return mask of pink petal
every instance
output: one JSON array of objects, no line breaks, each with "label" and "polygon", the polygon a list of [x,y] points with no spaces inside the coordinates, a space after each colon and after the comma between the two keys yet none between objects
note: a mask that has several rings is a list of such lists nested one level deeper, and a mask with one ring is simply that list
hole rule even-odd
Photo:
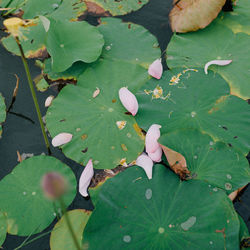
[{"label": "pink petal", "polygon": [[157,59],[149,66],[148,70],[148,74],[157,79],[160,79],[162,75],[163,71],[163,67],[161,61],[161,59]]},{"label": "pink petal", "polygon": [[137,158],[136,163],[136,165],[142,167],[146,173],[146,174],[148,178],[148,179],[152,179],[152,174],[153,162],[150,157],[149,157],[144,153],[143,153]]},{"label": "pink petal", "polygon": [[160,146],[159,146],[157,150],[153,153],[148,153],[148,156],[155,162],[160,162],[162,157],[162,150]]},{"label": "pink petal", "polygon": [[233,61],[231,60],[214,60],[207,62],[204,68],[205,74],[208,74],[208,70],[207,72],[209,66],[214,64],[217,65],[224,66],[229,64]]},{"label": "pink petal", "polygon": [[55,96],[51,95],[48,97],[47,98],[45,101],[45,107],[49,107],[51,104],[54,98],[54,97]]},{"label": "pink petal", "polygon": [[161,125],[155,124],[153,124],[149,129],[146,135],[145,141],[146,151],[148,153],[153,153],[158,149],[159,145],[158,140],[160,136],[160,131]]},{"label": "pink petal", "polygon": [[67,143],[71,141],[73,136],[72,134],[68,133],[61,133],[57,135],[52,139],[52,145],[55,147],[57,147]]},{"label": "pink petal", "polygon": [[119,90],[119,97],[121,102],[126,109],[134,116],[135,116],[138,110],[138,103],[136,98],[134,94],[131,92],[125,87],[124,87]]},{"label": "pink petal", "polygon": [[79,192],[83,197],[87,197],[88,195],[88,194],[87,190],[92,178],[94,174],[93,163],[92,164],[92,159],[90,159],[87,164],[82,173],[79,182]]}]

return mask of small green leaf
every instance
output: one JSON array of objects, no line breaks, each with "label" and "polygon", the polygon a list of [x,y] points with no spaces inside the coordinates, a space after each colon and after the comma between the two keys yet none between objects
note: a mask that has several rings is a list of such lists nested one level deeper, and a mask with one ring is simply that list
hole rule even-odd
[{"label": "small green leaf", "polygon": [[127,169],[113,178],[107,180],[103,185],[99,193],[99,199],[93,212],[85,228],[83,235],[83,243],[87,245],[89,250],[110,249],[110,245],[114,249],[185,249],[189,250],[198,249],[226,249],[234,250],[239,248],[239,220],[231,202],[223,191],[219,190],[215,192],[205,182],[192,180],[187,182],[183,182],[169,170],[161,165],[155,165],[153,171],[153,179],[149,180],[141,167],[132,167]]},{"label": "small green leaf", "polygon": [[1,139],[2,131],[2,126],[1,126],[4,121],[5,121],[6,117],[6,108],[3,96],[2,96],[0,92],[0,137]]},{"label": "small green leaf", "polygon": [[36,156],[23,161],[15,167],[13,171],[2,179],[0,183],[0,210],[7,213],[8,233],[21,236],[33,234],[40,232],[48,226],[52,222],[56,215],[54,211],[53,202],[45,198],[41,187],[41,179],[43,175],[49,172],[59,172],[67,181],[69,186],[69,190],[63,197],[66,207],[70,204],[74,198],[76,193],[76,180],[74,174],[70,168],[55,158],[47,156]]},{"label": "small green leaf", "polygon": [[101,53],[104,42],[103,37],[99,32],[96,27],[93,26],[84,21],[80,22],[71,22],[64,20],[65,21],[56,20],[58,21],[51,20],[50,29],[49,28],[46,44],[47,49],[52,58],[52,70],[55,72],[60,72],[64,71],[70,67],[74,62],[78,61],[82,61],[88,63],[93,62],[97,60]]},{"label": "small green leaf", "polygon": [[[57,223],[54,227],[50,237],[50,244],[51,250],[75,250],[76,248],[75,244],[73,240],[67,224],[66,221],[65,214]],[[87,211],[82,209],[77,209],[75,210],[69,211],[68,210],[67,215],[72,226],[73,231],[76,237],[79,244],[80,246],[82,243],[82,239],[83,231],[91,214],[91,211]]]}]

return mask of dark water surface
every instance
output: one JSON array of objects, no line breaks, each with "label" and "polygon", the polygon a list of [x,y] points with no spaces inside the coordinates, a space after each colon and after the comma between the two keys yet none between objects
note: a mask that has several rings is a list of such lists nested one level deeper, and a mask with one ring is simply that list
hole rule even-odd
[{"label": "dark water surface", "polygon": [[[0,179],[11,172],[13,168],[17,165],[17,150],[21,153],[34,153],[36,156],[47,150],[43,143],[43,138],[40,130],[38,121],[23,67],[20,57],[13,56],[0,45],[0,91],[5,98],[6,105],[9,106],[11,101],[13,89],[15,88],[16,80],[14,74],[17,74],[20,79],[20,84],[17,97],[13,107],[11,111],[29,117],[34,123],[28,120],[8,112],[6,121],[3,126],[3,133],[0,142]],[[142,25],[157,37],[160,46],[163,52],[165,50],[172,34],[168,22],[168,14],[171,8],[172,0],[151,0],[148,4],[138,11],[122,17],[123,21],[130,21]],[[243,218],[250,229],[250,188],[249,186],[235,203],[235,208]],[[22,248],[24,250],[45,250],[50,249],[49,244],[49,234],[41,238]],[[52,155],[63,161],[72,168],[78,179],[82,169],[78,164],[66,158],[60,150],[52,148]],[[2,249],[12,250],[19,246],[26,238],[8,235]],[[92,205],[78,194],[69,209],[84,208],[90,209]],[[43,93],[37,92],[42,114],[45,115],[44,100],[50,95],[56,95],[56,91],[51,89]],[[34,61],[29,60],[30,69],[33,78],[40,74],[40,69],[34,66]],[[44,231],[49,231],[54,227],[54,223]],[[96,21],[91,18],[88,19],[92,22]],[[0,37],[3,37],[3,32],[1,32]]]}]

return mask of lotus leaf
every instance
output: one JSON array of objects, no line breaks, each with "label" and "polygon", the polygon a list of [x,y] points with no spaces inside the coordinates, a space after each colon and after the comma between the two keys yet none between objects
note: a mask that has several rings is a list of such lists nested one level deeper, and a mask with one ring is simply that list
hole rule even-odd
[{"label": "lotus leaf", "polygon": [[162,126],[161,131],[162,134],[178,129],[187,128],[199,129],[203,133],[209,134],[213,139],[222,141],[241,151],[246,155],[249,151],[250,147],[249,143],[250,139],[250,135],[248,132],[250,124],[250,107],[247,102],[235,96],[230,95],[228,84],[218,74],[210,73],[206,76],[203,72],[203,69],[174,69],[164,73],[161,80],[152,79],[137,92],[137,99],[139,103],[139,110],[136,119],[140,127],[146,131],[153,122]]},{"label": "lotus leaf", "polygon": [[25,160],[16,166],[12,172],[1,180],[0,185],[0,209],[7,214],[8,233],[23,236],[37,233],[43,230],[52,222],[56,215],[54,211],[53,202],[44,197],[41,187],[41,179],[43,175],[49,172],[59,172],[67,181],[69,186],[69,190],[63,197],[66,207],[70,204],[74,198],[76,193],[76,180],[74,174],[69,167],[68,167],[60,161],[55,158],[47,156],[36,156]]},{"label": "lotus leaf", "polygon": [[[62,150],[66,156],[76,161],[85,165],[91,157],[95,168],[106,169],[111,169],[125,160],[128,163],[136,159],[139,154],[143,151],[144,143],[144,138],[134,118],[130,115],[126,114],[126,110],[122,105],[119,100],[118,92],[121,87],[127,86],[130,91],[134,92],[144,84],[148,78],[147,72],[141,66],[123,62],[111,62],[107,60],[99,60],[99,62],[89,67],[79,78],[77,86],[69,85],[63,88],[48,110],[46,116],[47,126],[52,137],[60,133],[65,132],[73,134],[73,138],[71,142],[62,146]],[[99,88],[99,93],[95,98],[93,96]],[[122,122],[124,126],[120,127],[118,122]]]},{"label": "lotus leaf", "polygon": [[149,180],[141,167],[132,167],[105,182],[99,194],[99,199],[94,210],[91,215],[83,233],[83,240],[84,244],[88,245],[88,249],[188,249],[225,249],[238,249],[239,245],[239,231],[240,225],[237,214],[234,210],[231,202],[222,190],[213,191],[213,187],[209,187],[205,182],[192,180],[187,182],[183,182],[172,172],[161,165],[155,165],[153,172],[153,179]]},{"label": "lotus leaf", "polygon": [[148,31],[143,27],[139,25],[131,23],[124,23],[120,20],[115,18],[101,18],[101,25],[98,26],[99,31],[104,35],[105,41],[104,49],[102,55],[105,59],[120,60],[140,65],[146,68],[156,59],[161,57],[161,52],[156,38]]},{"label": "lotus leaf", "polygon": [[183,33],[200,29],[204,28],[212,22],[217,16],[221,10],[226,1],[227,0],[213,0],[209,1],[205,0],[198,0],[194,1],[186,0],[182,0],[180,1],[174,0],[174,6],[169,15],[170,19],[171,27],[174,32],[179,32]]},{"label": "lotus leaf", "polygon": [[[28,58],[32,58],[43,57],[47,54],[45,46],[45,35],[46,33],[40,19],[33,19],[33,21],[34,25],[30,27],[21,27],[20,29],[25,37],[24,39],[21,39],[21,43],[26,57]],[[4,47],[10,52],[15,54],[16,55],[20,56],[20,52],[17,44],[14,38],[10,35],[8,37],[4,37],[1,41]]]},{"label": "lotus leaf", "polygon": [[2,132],[2,128],[1,124],[5,121],[6,117],[6,108],[3,96],[0,94],[0,137],[1,139]]},{"label": "lotus leaf", "polygon": [[107,12],[112,15],[114,16],[119,15],[124,15],[132,11],[135,11],[139,9],[149,1],[150,0],[121,0],[117,1],[111,0],[87,0],[85,1],[88,7],[88,11],[94,14],[104,15]]},{"label": "lotus leaf", "polygon": [[[104,42],[103,37],[97,29],[97,28],[91,25],[84,21],[80,22],[73,22],[57,20],[58,21],[51,20],[50,29],[49,28],[46,44],[47,49],[52,58],[52,68],[53,72],[62,72],[69,68],[74,62],[81,61],[88,63],[93,62],[97,60],[101,53]],[[61,59],[63,54],[63,60]]]},{"label": "lotus leaf", "polygon": [[[66,222],[65,215],[57,222],[57,223],[54,227],[50,237],[50,244],[51,250],[72,250],[76,249],[74,243],[74,242],[70,233]],[[91,213],[92,212],[80,209],[76,209],[68,212],[67,213],[72,226],[72,227],[80,246],[82,243],[82,239],[83,231]]]},{"label": "lotus leaf", "polygon": [[223,143],[214,141],[210,136],[203,134],[196,130],[178,130],[161,136],[159,142],[164,145],[180,153],[185,157],[189,171],[191,172],[192,179],[197,180],[202,180],[215,186],[226,190],[228,194],[237,189],[244,186],[250,182],[250,168],[247,160],[242,154],[232,150],[231,148]]},{"label": "lotus leaf", "polygon": [[5,240],[7,231],[7,226],[6,217],[0,210],[0,246],[1,248],[2,244]]},{"label": "lotus leaf", "polygon": [[[246,34],[242,33],[235,34],[225,26],[217,23],[213,23],[208,27],[203,30],[198,31],[194,33],[180,34],[174,34],[167,48],[167,64],[169,68],[182,67],[204,67],[207,62],[219,59],[228,60],[232,60],[231,64],[223,67],[217,66],[212,66],[209,68],[218,73],[227,81],[230,86],[231,94],[238,96],[244,99],[250,98],[250,88],[249,81],[250,77],[249,62],[250,53],[247,49],[250,42],[250,36]],[[212,75],[212,72],[208,73]]]}]

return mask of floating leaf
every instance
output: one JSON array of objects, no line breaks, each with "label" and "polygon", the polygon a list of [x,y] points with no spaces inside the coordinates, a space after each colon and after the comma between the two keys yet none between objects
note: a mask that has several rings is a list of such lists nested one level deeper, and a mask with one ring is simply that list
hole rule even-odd
[{"label": "floating leaf", "polygon": [[0,137],[1,139],[2,132],[2,128],[1,124],[5,121],[6,117],[6,108],[3,96],[2,96],[0,92]]},{"label": "floating leaf", "polygon": [[[215,193],[205,182],[197,181],[181,182],[178,177],[161,165],[156,165],[154,168],[153,179],[149,181],[142,168],[136,167],[131,167],[113,178],[107,180],[103,185],[99,193],[99,199],[93,212],[85,228],[83,235],[83,243],[88,245],[88,249],[108,249],[112,246],[115,249],[162,249],[207,249],[211,248],[218,249],[226,249],[234,250],[239,248],[239,223],[237,215],[234,210],[231,202],[223,191],[219,190]],[[164,195],[161,193],[164,189]]]},{"label": "floating leaf", "polygon": [[201,133],[195,130],[179,130],[163,135],[160,139],[160,143],[167,146],[177,152],[181,153],[186,159],[188,169],[191,173],[190,174],[194,180],[202,180],[208,183],[223,189],[229,194],[234,191],[250,182],[250,168],[247,159],[241,153],[234,151],[228,146],[220,142],[216,142],[209,136]]},{"label": "floating leaf", "polygon": [[[56,21],[51,21],[51,23],[46,42],[46,46],[48,51],[52,58],[51,65],[52,63],[52,70],[55,72],[60,72],[64,71],[70,67],[74,62],[78,61],[82,61],[88,63],[93,62],[97,60],[101,53],[104,42],[103,37],[99,32],[96,27],[93,26],[84,21],[80,22],[70,22],[65,20],[63,21],[58,20]],[[63,54],[63,60],[61,59]]]},{"label": "floating leaf", "polygon": [[223,25],[227,26],[229,28],[235,33],[237,33],[242,32],[247,34],[250,35],[250,15],[249,17],[250,2],[247,0],[239,0],[235,5],[233,9],[233,11],[227,12],[222,12],[220,16],[216,19],[216,22],[218,22]]},{"label": "floating leaf", "polygon": [[[202,132],[207,133],[215,139],[220,140],[237,148],[245,154],[249,152],[250,147],[249,143],[250,139],[250,135],[248,132],[250,124],[250,107],[247,102],[235,96],[229,95],[229,88],[226,82],[217,74],[211,74],[205,75],[202,68],[198,71],[194,69],[174,69],[165,73],[161,80],[152,79],[139,90],[136,95],[139,105],[139,110],[136,119],[140,127],[147,131],[152,122],[162,125],[161,134],[167,133],[180,128],[194,128],[198,129]],[[161,87],[162,94],[156,97],[153,92]]]},{"label": "floating leaf", "polygon": [[[126,110],[122,105],[119,100],[118,92],[121,87],[126,86],[134,93],[138,88],[144,84],[148,77],[146,70],[138,65],[131,64],[123,62],[112,62],[100,60],[98,63],[91,66],[81,75],[78,81],[77,86],[69,85],[63,88],[48,110],[46,116],[47,126],[52,137],[62,132],[67,132],[73,134],[73,138],[71,142],[63,146],[62,149],[66,156],[76,161],[85,165],[91,157],[95,168],[111,169],[117,166],[123,159],[128,163],[136,159],[143,150],[144,142],[144,137],[134,118],[130,115],[126,114]],[[122,130],[117,127],[117,121],[126,121],[126,125]],[[96,98],[91,97],[98,86],[100,93]]]},{"label": "floating leaf", "polygon": [[225,67],[213,66],[210,67],[213,71],[218,73],[227,81],[230,86],[230,90],[231,94],[238,96],[244,99],[249,99],[250,95],[249,78],[250,80],[249,59],[249,53],[247,49],[250,42],[250,36],[243,33],[234,34],[229,28],[217,23],[210,24],[210,26],[203,30],[198,31],[194,33],[182,34],[174,34],[167,48],[167,64],[169,68],[182,67],[192,68],[193,67],[199,67],[203,68],[206,63],[213,60],[231,60],[234,62]]},{"label": "floating leaf", "polygon": [[6,217],[0,210],[0,248],[5,240],[7,232],[7,226]]},{"label": "floating leaf", "polygon": [[41,179],[47,172],[58,172],[69,182],[69,190],[63,197],[66,207],[70,204],[74,198],[76,193],[76,180],[74,175],[70,168],[55,158],[47,156],[36,156],[25,160],[18,164],[12,172],[1,180],[0,185],[0,209],[7,213],[8,233],[23,236],[37,233],[43,230],[52,222],[56,215],[54,211],[53,203],[45,197],[41,188]]},{"label": "floating leaf", "polygon": [[139,9],[149,1],[150,0],[124,0],[120,1],[108,0],[87,0],[85,1],[88,7],[88,11],[93,14],[96,15],[96,14],[101,15],[105,15],[108,13],[107,12],[114,16],[119,15],[124,15],[132,11],[135,11]]},{"label": "floating leaf", "polygon": [[[22,39],[21,42],[25,55],[28,58],[46,57],[47,53],[45,46],[45,37],[46,33],[42,23],[40,19],[35,19],[31,21],[34,23],[34,26],[26,27],[21,27],[20,30],[22,32],[26,39]],[[4,37],[1,41],[4,47],[10,52],[15,54],[16,55],[20,56],[20,52],[18,48],[18,46],[14,38],[10,35],[8,37]]]},{"label": "floating leaf", "polygon": [[203,0],[194,0],[196,1],[185,0],[177,1],[179,0],[174,0],[174,6],[169,15],[171,26],[173,32],[180,32],[185,33],[183,32],[195,31],[204,28],[212,22],[217,16],[227,0],[209,0],[211,1]]},{"label": "floating leaf", "polygon": [[114,18],[101,18],[101,25],[98,26],[99,31],[104,35],[105,41],[104,49],[102,55],[105,59],[120,60],[140,65],[146,68],[157,58],[160,58],[161,53],[156,37],[143,27],[139,25],[131,23],[123,23],[120,19]]},{"label": "floating leaf", "polygon": [[[76,249],[75,244],[69,231],[66,221],[65,214],[57,223],[54,227],[50,237],[50,246],[51,250],[71,250]],[[82,209],[75,209],[77,210],[68,211],[67,214],[71,223],[73,231],[74,232],[78,242],[80,246],[81,244],[83,231],[91,214],[91,211],[87,211]]]}]

